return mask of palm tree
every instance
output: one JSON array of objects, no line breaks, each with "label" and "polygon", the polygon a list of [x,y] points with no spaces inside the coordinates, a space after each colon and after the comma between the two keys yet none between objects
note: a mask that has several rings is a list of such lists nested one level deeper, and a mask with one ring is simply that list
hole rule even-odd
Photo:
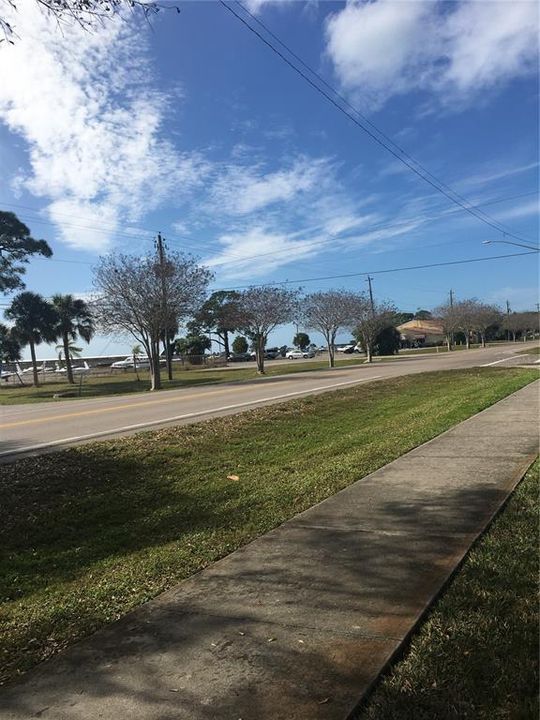
[{"label": "palm tree", "polygon": [[94,320],[88,305],[84,300],[75,298],[70,294],[64,295],[58,294],[53,296],[52,303],[56,311],[57,319],[55,330],[55,340],[61,340],[64,352],[68,382],[74,384],[71,359],[70,341],[76,341],[79,337],[89,344],[95,332]]},{"label": "palm tree", "polygon": [[[70,359],[80,358],[82,350],[82,348],[75,345],[74,341],[69,341],[68,346],[68,352]],[[62,364],[62,360],[65,352],[64,345],[60,344],[61,345],[56,345],[55,349],[58,353],[58,357],[60,365]]]},{"label": "palm tree", "polygon": [[14,322],[13,331],[13,337],[22,345],[29,345],[30,349],[33,371],[33,383],[35,387],[39,385],[35,346],[44,341],[49,343],[55,339],[55,324],[57,320],[55,309],[40,295],[29,291],[25,291],[16,296],[9,307],[5,312],[6,317]]}]

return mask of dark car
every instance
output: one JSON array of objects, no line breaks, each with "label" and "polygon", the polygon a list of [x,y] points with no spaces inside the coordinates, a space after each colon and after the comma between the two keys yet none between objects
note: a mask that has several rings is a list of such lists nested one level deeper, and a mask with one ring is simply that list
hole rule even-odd
[{"label": "dark car", "polygon": [[[281,357],[281,352],[279,348],[266,348],[264,354],[264,358],[269,360],[273,360]],[[255,360],[256,358],[256,352],[252,351],[250,354],[252,359]]]},{"label": "dark car", "polygon": [[229,362],[241,362],[250,361],[254,359],[250,353],[246,352],[247,353],[231,353],[227,358]]}]

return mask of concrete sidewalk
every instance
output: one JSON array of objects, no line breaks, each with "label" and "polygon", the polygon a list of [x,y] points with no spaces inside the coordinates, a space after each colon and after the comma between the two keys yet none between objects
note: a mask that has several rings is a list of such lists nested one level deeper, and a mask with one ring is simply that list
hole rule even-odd
[{"label": "concrete sidewalk", "polygon": [[0,692],[0,720],[26,720],[37,717],[55,720],[288,720],[344,720],[406,638],[471,545],[508,496],[538,452],[539,382],[534,383],[372,474],[189,579],[28,674],[20,682]]}]

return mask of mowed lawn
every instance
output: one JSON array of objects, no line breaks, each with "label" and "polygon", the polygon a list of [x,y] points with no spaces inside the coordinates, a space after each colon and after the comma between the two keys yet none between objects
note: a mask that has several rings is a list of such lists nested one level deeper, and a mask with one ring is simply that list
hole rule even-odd
[{"label": "mowed lawn", "polygon": [[26,458],[0,468],[0,659],[2,680],[12,677],[228,553],[409,450],[537,378],[535,370],[484,368],[424,374],[382,381],[187,426],[143,433],[124,439],[94,443],[35,458]]},{"label": "mowed lawn", "polygon": [[539,717],[538,689],[539,625],[538,621],[539,499],[539,465],[538,460],[529,471],[502,513],[468,555],[462,567],[411,642],[408,652],[380,683],[365,707],[356,716],[357,720],[479,720],[533,720]]}]

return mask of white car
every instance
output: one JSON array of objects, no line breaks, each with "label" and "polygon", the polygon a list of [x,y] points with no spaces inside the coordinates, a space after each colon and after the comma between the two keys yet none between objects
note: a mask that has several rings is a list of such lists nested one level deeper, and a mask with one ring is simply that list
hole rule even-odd
[{"label": "white car", "polygon": [[289,349],[286,353],[286,358],[290,360],[297,359],[306,359],[315,357],[315,353],[311,350],[304,351],[293,349]]}]

